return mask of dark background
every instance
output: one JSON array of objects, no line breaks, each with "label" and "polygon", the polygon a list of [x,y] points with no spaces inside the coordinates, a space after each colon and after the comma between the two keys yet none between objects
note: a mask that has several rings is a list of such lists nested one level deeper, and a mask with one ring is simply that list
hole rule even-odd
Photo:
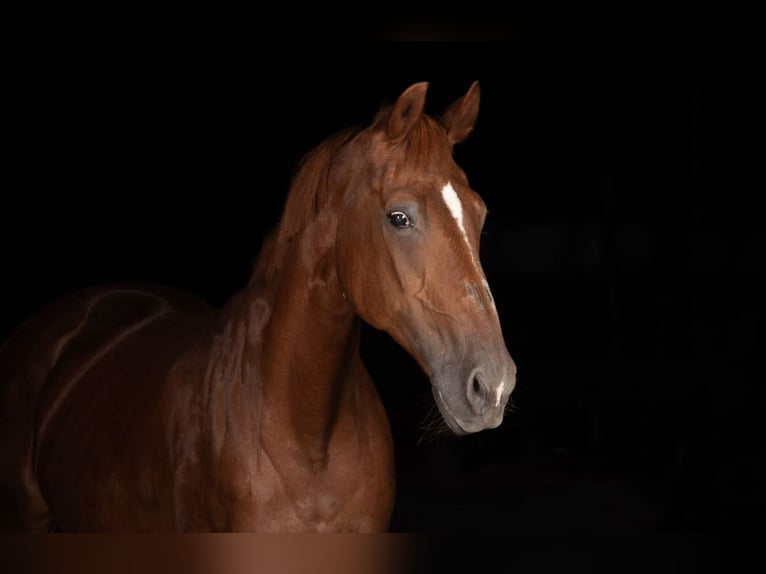
[{"label": "dark background", "polygon": [[456,158],[490,208],[481,256],[519,374],[512,410],[501,428],[462,438],[425,435],[420,426],[433,404],[426,377],[387,336],[366,327],[362,351],[388,409],[397,445],[399,490],[392,528],[399,533],[499,529],[534,531],[724,531],[764,525],[764,355],[763,350],[764,230],[755,195],[764,185],[752,168],[760,158],[746,138],[754,124],[755,76],[746,64],[749,49],[721,48],[689,20],[669,29],[627,30],[618,25],[551,30],[544,22],[455,24],[424,22],[376,28],[378,43],[351,41],[341,45],[276,43],[229,45],[224,32],[194,42],[172,41],[147,44],[141,34],[123,34],[118,41],[72,38],[20,50],[19,81],[6,88],[15,98],[7,110],[14,126],[0,211],[3,262],[0,338],[51,299],[80,287],[115,280],[151,281],[187,289],[219,305],[245,283],[266,231],[278,221],[292,172],[303,154],[337,129],[367,123],[378,108],[414,82],[430,81],[426,111],[437,113],[479,79],[483,95],[479,120],[473,135],[456,149]]}]

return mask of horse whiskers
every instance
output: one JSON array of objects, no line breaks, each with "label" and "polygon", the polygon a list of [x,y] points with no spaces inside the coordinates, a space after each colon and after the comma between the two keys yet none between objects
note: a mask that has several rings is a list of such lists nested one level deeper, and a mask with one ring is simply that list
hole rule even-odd
[{"label": "horse whiskers", "polygon": [[418,428],[419,434],[417,444],[419,445],[425,442],[434,442],[442,435],[450,433],[450,430],[443,418],[435,403],[431,402],[430,406]]}]

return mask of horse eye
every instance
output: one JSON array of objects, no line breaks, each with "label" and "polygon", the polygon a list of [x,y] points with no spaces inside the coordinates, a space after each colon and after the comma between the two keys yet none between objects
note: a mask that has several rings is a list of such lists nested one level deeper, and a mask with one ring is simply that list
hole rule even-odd
[{"label": "horse eye", "polygon": [[412,226],[408,217],[404,212],[398,211],[393,211],[388,214],[388,219],[391,224],[395,227],[400,228],[404,228]]}]

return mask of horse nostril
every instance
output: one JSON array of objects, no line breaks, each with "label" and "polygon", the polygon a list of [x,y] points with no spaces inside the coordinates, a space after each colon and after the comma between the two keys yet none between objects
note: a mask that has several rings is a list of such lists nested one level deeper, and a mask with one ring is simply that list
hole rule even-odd
[{"label": "horse nostril", "polygon": [[467,388],[467,397],[469,403],[477,414],[481,414],[488,405],[490,392],[488,386],[481,380],[481,374],[477,372],[470,379]]}]

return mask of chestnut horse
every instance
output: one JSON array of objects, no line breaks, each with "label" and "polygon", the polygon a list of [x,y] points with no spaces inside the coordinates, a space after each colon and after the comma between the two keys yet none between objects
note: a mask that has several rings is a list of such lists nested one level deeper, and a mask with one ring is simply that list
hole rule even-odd
[{"label": "chestnut horse", "polygon": [[119,284],[83,290],[58,300],[22,325],[0,349],[0,502],[5,530],[108,531],[384,531],[389,528],[395,493],[393,442],[386,411],[359,355],[361,320],[385,332],[410,353],[430,379],[434,399],[448,428],[461,435],[499,426],[517,373],[506,347],[494,302],[479,260],[479,240],[486,213],[485,205],[453,158],[453,147],[472,132],[479,109],[479,86],[476,82],[437,118],[424,112],[427,83],[413,84],[362,129],[344,131],[324,141],[305,157],[292,181],[281,221],[266,240],[247,285],[218,310],[190,295],[167,288],[137,284]]}]

